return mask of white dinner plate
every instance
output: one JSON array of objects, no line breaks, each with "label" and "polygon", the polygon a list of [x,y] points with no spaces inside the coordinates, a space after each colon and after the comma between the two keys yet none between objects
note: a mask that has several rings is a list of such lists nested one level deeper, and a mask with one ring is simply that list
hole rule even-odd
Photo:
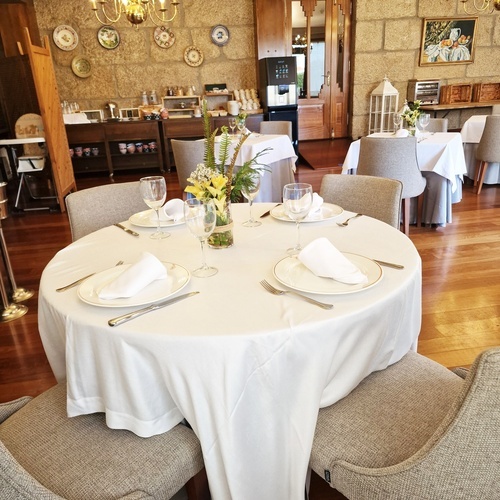
[{"label": "white dinner plate", "polygon": [[172,263],[164,262],[167,272],[167,279],[154,281],[138,293],[132,297],[103,300],[98,297],[98,293],[100,289],[115,278],[130,266],[130,264],[115,266],[92,276],[83,282],[78,289],[78,296],[82,301],[95,306],[106,307],[128,307],[144,305],[163,300],[176,293],[186,286],[190,280],[190,274],[184,267]]},{"label": "white dinner plate", "polygon": [[359,268],[368,278],[368,282],[361,284],[347,284],[328,278],[319,277],[315,275],[295,257],[287,257],[278,262],[275,266],[273,271],[275,277],[279,282],[288,287],[298,291],[316,294],[345,294],[357,292],[368,289],[380,281],[383,275],[383,271],[379,264],[368,258],[357,254],[347,253],[343,252],[343,255]]},{"label": "white dinner plate", "polygon": [[[323,203],[319,211],[307,216],[302,222],[318,222],[328,220],[336,217],[342,214],[343,210],[340,206],[333,204],[327,203]],[[270,213],[276,219],[288,222],[296,222],[289,218],[285,211],[284,205],[280,204],[272,209]]]},{"label": "white dinner plate", "polygon": [[[154,218],[156,215],[153,209],[150,209],[145,211],[137,213],[133,215],[129,218],[129,222],[135,226],[151,228],[157,228],[157,224]],[[184,218],[176,221],[170,220],[172,221],[162,220],[160,222],[160,227],[170,227],[180,225],[185,223]]]}]

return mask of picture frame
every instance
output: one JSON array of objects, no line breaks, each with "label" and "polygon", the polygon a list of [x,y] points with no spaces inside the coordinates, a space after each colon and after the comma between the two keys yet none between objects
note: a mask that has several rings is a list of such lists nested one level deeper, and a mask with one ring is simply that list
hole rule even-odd
[{"label": "picture frame", "polygon": [[458,64],[470,64],[474,62],[475,37],[478,17],[463,17],[461,18],[424,18],[423,23],[422,36],[419,62],[419,66]]},{"label": "picture frame", "polygon": [[120,108],[119,111],[120,118],[124,120],[139,120],[140,117],[139,112],[139,108]]},{"label": "picture frame", "polygon": [[81,110],[81,112],[86,114],[87,118],[92,122],[100,122],[104,121],[104,115],[102,110]]}]

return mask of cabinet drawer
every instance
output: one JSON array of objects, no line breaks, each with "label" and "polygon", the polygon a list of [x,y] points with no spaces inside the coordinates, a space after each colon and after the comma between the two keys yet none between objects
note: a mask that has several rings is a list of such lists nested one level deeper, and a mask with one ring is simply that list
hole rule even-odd
[{"label": "cabinet drawer", "polygon": [[139,121],[135,122],[130,122],[108,123],[104,124],[105,133],[108,140],[123,140],[123,142],[133,141],[148,138],[157,138],[159,133],[158,122],[156,121]]},{"label": "cabinet drawer", "polygon": [[102,124],[97,124],[91,123],[89,124],[82,124],[66,125],[66,131],[69,144],[74,144],[86,142],[90,143],[97,142],[105,142],[105,132]]},{"label": "cabinet drawer", "polygon": [[179,138],[200,137],[204,137],[203,120],[199,118],[190,118],[188,119],[168,119],[163,121],[162,125],[165,138]]}]

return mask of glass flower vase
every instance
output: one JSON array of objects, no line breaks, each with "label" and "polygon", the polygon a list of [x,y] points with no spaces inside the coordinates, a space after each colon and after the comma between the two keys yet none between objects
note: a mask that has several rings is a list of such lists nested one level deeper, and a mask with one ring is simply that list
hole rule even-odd
[{"label": "glass flower vase", "polygon": [[217,211],[216,227],[211,235],[208,239],[208,245],[212,248],[219,249],[228,248],[232,246],[234,242],[233,233],[233,223],[231,213],[231,204],[229,202],[225,204],[223,211]]}]

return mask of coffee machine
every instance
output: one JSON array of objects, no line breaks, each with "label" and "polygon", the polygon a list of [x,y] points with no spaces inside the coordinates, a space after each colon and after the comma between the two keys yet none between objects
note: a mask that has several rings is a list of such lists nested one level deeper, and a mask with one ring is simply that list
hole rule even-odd
[{"label": "coffee machine", "polygon": [[292,121],[292,142],[296,151],[298,146],[298,123],[297,100],[297,79],[296,58],[293,56],[285,56],[281,57],[270,57],[259,60],[259,94],[266,120],[273,121]]}]

